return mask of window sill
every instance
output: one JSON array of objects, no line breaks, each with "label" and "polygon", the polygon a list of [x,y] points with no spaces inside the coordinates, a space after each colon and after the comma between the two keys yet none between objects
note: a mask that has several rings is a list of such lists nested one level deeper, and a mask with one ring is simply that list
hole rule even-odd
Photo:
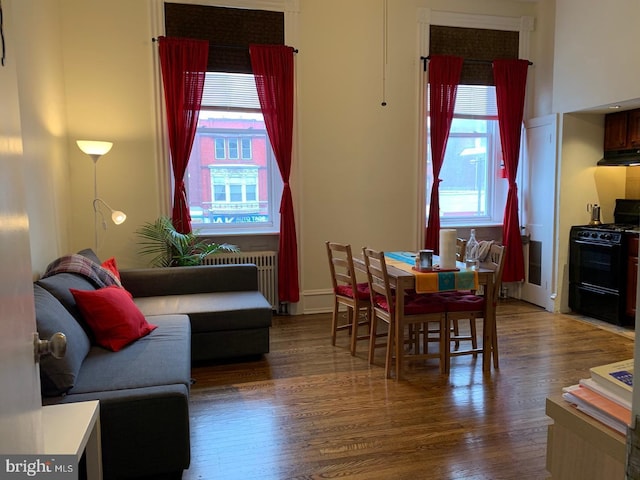
[{"label": "window sill", "polygon": [[503,228],[503,223],[487,222],[461,223],[445,223],[441,221],[441,225],[440,223],[441,228],[458,228],[462,229],[477,228]]}]

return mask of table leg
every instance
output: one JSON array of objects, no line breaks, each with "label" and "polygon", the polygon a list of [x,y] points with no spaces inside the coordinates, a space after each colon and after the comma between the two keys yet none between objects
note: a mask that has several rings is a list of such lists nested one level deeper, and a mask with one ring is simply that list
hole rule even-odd
[{"label": "table leg", "polygon": [[404,346],[404,327],[401,320],[403,318],[404,306],[404,299],[406,287],[401,279],[398,279],[396,286],[395,337],[395,350],[396,358],[395,362],[396,372],[395,371],[396,380],[400,380],[402,376],[403,366],[403,358],[404,354],[403,350]]},{"label": "table leg", "polygon": [[98,417],[89,437],[85,450],[86,460],[87,476],[88,480],[102,480],[103,476],[102,470],[101,447],[101,441],[100,418]]},{"label": "table leg", "polygon": [[486,300],[484,325],[483,330],[483,371],[491,371],[491,360],[493,359],[497,369],[497,358],[494,357],[494,335],[496,318],[495,320],[495,306],[493,301],[494,295],[494,288],[493,279],[490,279],[485,286],[485,300]]}]

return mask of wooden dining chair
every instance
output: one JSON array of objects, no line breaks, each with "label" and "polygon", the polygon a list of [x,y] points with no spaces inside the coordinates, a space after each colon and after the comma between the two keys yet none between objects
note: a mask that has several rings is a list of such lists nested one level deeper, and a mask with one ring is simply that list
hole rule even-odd
[{"label": "wooden dining chair", "polygon": [[[373,365],[375,349],[386,345],[385,372],[386,378],[391,378],[391,367],[394,356],[396,364],[396,381],[402,377],[402,366],[405,360],[414,360],[432,358],[438,358],[441,374],[448,370],[446,363],[450,346],[448,325],[443,303],[438,296],[427,294],[414,294],[404,296],[404,309],[396,317],[396,294],[390,282],[384,252],[363,247],[364,257],[372,305],[372,319],[369,352],[369,363]],[[426,334],[428,330],[425,326],[433,322],[437,323],[439,328],[439,352],[429,353],[426,348],[426,338],[421,343],[418,337],[420,333]],[[386,343],[378,343],[378,320],[387,325]],[[395,338],[396,322],[399,323],[399,330],[403,334],[402,338]],[[405,340],[405,330],[409,333]]]},{"label": "wooden dining chair", "polygon": [[[480,263],[480,268],[494,270],[493,281],[494,286],[491,298],[471,292],[463,293],[455,292],[449,295],[443,294],[441,296],[446,306],[447,318],[452,322],[466,319],[470,320],[470,327],[476,339],[474,344],[468,349],[448,350],[450,356],[470,355],[477,357],[478,353],[484,352],[485,345],[478,347],[477,340],[477,319],[483,319],[483,330],[487,327],[486,314],[487,302],[491,302],[495,309],[498,299],[504,266],[505,254],[506,247],[501,245],[493,244],[490,248],[486,261]],[[498,367],[498,356],[497,333],[495,322],[493,322],[490,334],[492,339],[494,362],[494,367]],[[450,366],[450,360],[445,364]],[[451,339],[456,338],[451,334]]]},{"label": "wooden dining chair", "polygon": [[457,239],[456,237],[456,261],[460,262],[464,262],[465,260],[466,249],[467,241],[466,239],[458,237]]},{"label": "wooden dining chair", "polygon": [[[469,320],[470,333],[462,335],[460,334],[459,319],[455,318],[451,320],[451,334],[450,338],[452,342],[454,342],[455,349],[459,349],[460,345],[460,341],[470,341],[472,345],[472,348],[477,348],[477,335],[475,322]],[[459,237],[456,240],[456,262],[465,262],[467,240]],[[467,293],[476,293],[474,292],[464,292]]]},{"label": "wooden dining chair", "polygon": [[[351,245],[326,241],[326,248],[331,276],[334,298],[332,320],[332,346],[336,344],[337,331],[348,330],[350,337],[350,349],[351,355],[355,355],[357,342],[361,340],[368,340],[371,329],[371,306],[368,282],[358,282],[354,266]],[[339,318],[341,305],[347,308],[346,323],[340,323]],[[362,326],[367,326],[367,333],[363,334],[360,330]]]}]

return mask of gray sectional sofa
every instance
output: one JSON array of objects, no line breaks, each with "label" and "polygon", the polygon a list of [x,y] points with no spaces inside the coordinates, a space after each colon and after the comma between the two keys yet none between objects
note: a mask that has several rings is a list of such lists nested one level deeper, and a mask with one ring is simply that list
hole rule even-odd
[{"label": "gray sectional sofa", "polygon": [[258,289],[258,270],[254,264],[228,265],[155,268],[124,270],[120,272],[122,284],[133,296],[135,302],[145,315],[176,314],[187,314],[191,322],[191,353],[193,362],[198,362],[261,355],[269,352],[269,330],[272,318],[271,306]]},{"label": "gray sectional sofa", "polygon": [[[133,295],[133,301],[148,323],[158,328],[116,351],[99,346],[86,319],[71,290],[99,290],[105,286],[83,272],[59,272],[34,282],[34,293],[37,325],[40,338],[47,338],[61,330],[67,337],[67,355],[59,360],[49,356],[43,357],[40,364],[43,405],[99,399],[104,479],[154,478],[179,478],[190,463],[189,397],[191,361],[219,360],[269,352],[269,329],[271,322],[271,307],[258,290],[256,265],[222,265],[215,266],[122,270],[119,274],[122,287]],[[92,251],[82,251],[82,255],[95,271],[99,261]]]}]

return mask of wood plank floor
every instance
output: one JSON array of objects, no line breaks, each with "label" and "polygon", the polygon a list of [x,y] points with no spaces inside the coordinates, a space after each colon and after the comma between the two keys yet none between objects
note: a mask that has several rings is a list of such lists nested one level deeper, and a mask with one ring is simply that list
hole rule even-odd
[{"label": "wood plank floor", "polygon": [[587,376],[589,367],[633,357],[633,340],[561,314],[551,314],[521,301],[505,300],[498,307],[500,369],[483,375],[481,358],[454,357],[450,376],[440,376],[436,360],[408,365],[406,378],[400,382],[384,379],[384,349],[379,349],[374,366],[367,365],[365,343],[360,343],[355,358],[349,355],[346,333],[339,337],[337,347],[330,346],[330,315],[276,316],[271,331],[271,352],[261,359],[241,363],[193,367],[192,374],[195,380],[191,396],[191,466],[182,479],[263,479],[268,480],[338,478],[359,479],[544,479],[548,417],[544,413],[546,397]]}]

